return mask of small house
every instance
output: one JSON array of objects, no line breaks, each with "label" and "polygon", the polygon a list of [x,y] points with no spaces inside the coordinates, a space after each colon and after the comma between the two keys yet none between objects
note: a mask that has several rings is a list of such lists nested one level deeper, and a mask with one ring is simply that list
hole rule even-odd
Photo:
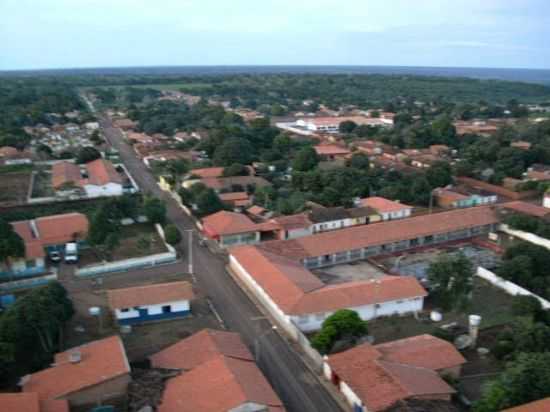
[{"label": "small house", "polygon": [[190,302],[194,297],[192,286],[189,282],[183,281],[175,282],[133,287],[118,289],[113,289],[108,291],[108,301],[110,309],[113,311],[118,324],[123,325],[140,323],[185,317],[191,313]]},{"label": "small house", "polygon": [[399,202],[393,201],[380,197],[369,197],[359,200],[359,205],[364,207],[368,207],[375,210],[381,217],[383,221],[390,220],[400,219],[410,217],[413,207],[403,204]]}]

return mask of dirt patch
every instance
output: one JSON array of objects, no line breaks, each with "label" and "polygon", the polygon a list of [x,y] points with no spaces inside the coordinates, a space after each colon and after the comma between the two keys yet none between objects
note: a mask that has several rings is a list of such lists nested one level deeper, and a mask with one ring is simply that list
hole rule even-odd
[{"label": "dirt patch", "polygon": [[335,284],[358,281],[377,279],[383,276],[384,272],[375,266],[367,262],[363,261],[338,265],[326,268],[315,270],[312,271],[320,280],[326,284]]},{"label": "dirt patch", "polygon": [[16,172],[14,173],[6,173],[0,175],[0,204],[7,206],[26,203],[27,196],[31,180],[31,172]]}]

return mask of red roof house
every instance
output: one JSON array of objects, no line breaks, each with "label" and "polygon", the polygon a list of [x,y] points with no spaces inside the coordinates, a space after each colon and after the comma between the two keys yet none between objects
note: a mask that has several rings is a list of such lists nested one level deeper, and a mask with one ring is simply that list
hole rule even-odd
[{"label": "red roof house", "polygon": [[69,405],[67,400],[40,400],[37,393],[0,393],[0,406],[2,411],[9,412],[69,412]]}]

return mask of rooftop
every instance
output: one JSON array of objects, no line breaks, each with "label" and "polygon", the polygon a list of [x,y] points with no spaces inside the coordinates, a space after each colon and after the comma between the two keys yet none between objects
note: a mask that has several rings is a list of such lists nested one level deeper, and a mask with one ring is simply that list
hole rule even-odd
[{"label": "rooftop", "polygon": [[438,213],[413,217],[399,220],[382,222],[369,225],[356,226],[335,231],[321,233],[290,240],[265,242],[258,246],[270,252],[296,259],[300,259],[325,255],[395,242],[408,239],[414,239],[421,236],[435,235],[480,226],[498,223],[498,219],[494,210],[489,206],[480,206],[464,209],[459,209]]},{"label": "rooftop", "polygon": [[[48,368],[30,375],[28,382],[23,385],[23,392],[36,392],[41,400],[57,399],[90,387],[129,373],[130,369],[122,341],[119,336],[114,336],[98,340],[73,348],[55,355],[54,364]],[[72,353],[80,353],[80,362],[71,362],[70,358]]]},{"label": "rooftop", "polygon": [[345,155],[351,153],[349,149],[337,145],[327,144],[324,144],[320,145],[314,146],[314,148],[317,154],[321,156],[336,155]]},{"label": "rooftop", "polygon": [[192,300],[194,295],[191,283],[184,281],[164,283],[150,285],[108,290],[107,292],[109,305],[110,309],[116,309],[131,308],[136,306],[153,305],[184,300]]},{"label": "rooftop", "polygon": [[80,167],[73,163],[65,161],[61,161],[52,165],[52,185],[55,190],[66,184],[71,184],[78,185],[82,177],[80,171]]},{"label": "rooftop", "polygon": [[111,162],[107,160],[103,159],[97,159],[93,161],[86,164],[86,168],[88,173],[87,183],[100,186],[105,185],[109,183],[115,183],[122,184],[122,179]]},{"label": "rooftop", "polygon": [[206,168],[192,169],[190,172],[191,175],[193,175],[197,176],[201,178],[214,178],[221,177],[223,176],[224,168],[222,167],[209,167],[211,168]]},{"label": "rooftop", "polygon": [[433,369],[388,360],[381,351],[369,344],[365,343],[346,351],[329,356],[327,361],[334,373],[338,375],[341,380],[346,383],[371,411],[382,411],[391,406],[398,401],[413,397],[420,397],[432,395],[448,395],[455,392]]},{"label": "rooftop", "polygon": [[238,213],[226,211],[220,211],[202,219],[204,230],[212,236],[216,236],[240,233],[251,232],[259,230],[258,225],[245,215]]},{"label": "rooftop", "polygon": [[525,202],[521,201],[514,201],[506,203],[500,205],[506,209],[508,209],[520,213],[529,215],[540,218],[546,218],[550,213],[550,209],[540,206]]},{"label": "rooftop", "polygon": [[0,405],[3,411],[10,412],[69,412],[69,405],[67,400],[44,400],[40,401],[37,393],[0,393]]},{"label": "rooftop", "polygon": [[380,213],[386,213],[398,211],[405,209],[410,209],[413,207],[398,202],[392,201],[382,197],[369,197],[360,200],[360,204],[365,207],[369,207],[375,210]]},{"label": "rooftop", "polygon": [[321,223],[330,221],[341,220],[349,218],[350,216],[348,212],[345,208],[341,207],[332,207],[330,208],[314,208],[309,212],[308,217],[313,223]]},{"label": "rooftop", "polygon": [[550,397],[542,399],[515,407],[503,410],[502,412],[544,412],[550,410]]}]

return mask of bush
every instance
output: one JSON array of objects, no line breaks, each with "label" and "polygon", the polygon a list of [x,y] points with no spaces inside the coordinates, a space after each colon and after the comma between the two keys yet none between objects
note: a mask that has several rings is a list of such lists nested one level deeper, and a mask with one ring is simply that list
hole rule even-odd
[{"label": "bush", "polygon": [[336,341],[343,337],[357,338],[368,334],[367,323],[360,318],[357,312],[352,310],[344,309],[337,311],[326,319],[325,320],[322,325],[322,329],[318,332],[312,340],[312,346],[322,354],[329,353]]},{"label": "bush", "polygon": [[515,344],[509,340],[500,340],[490,349],[495,358],[499,360],[503,360],[504,359],[514,352],[515,348]]},{"label": "bush", "polygon": [[180,232],[175,225],[170,224],[165,227],[164,231],[165,235],[165,239],[167,243],[173,246],[177,244],[181,241],[182,237]]},{"label": "bush", "polygon": [[520,316],[535,316],[538,312],[542,311],[542,306],[540,302],[536,297],[530,296],[519,295],[512,298],[512,311],[515,315]]}]

